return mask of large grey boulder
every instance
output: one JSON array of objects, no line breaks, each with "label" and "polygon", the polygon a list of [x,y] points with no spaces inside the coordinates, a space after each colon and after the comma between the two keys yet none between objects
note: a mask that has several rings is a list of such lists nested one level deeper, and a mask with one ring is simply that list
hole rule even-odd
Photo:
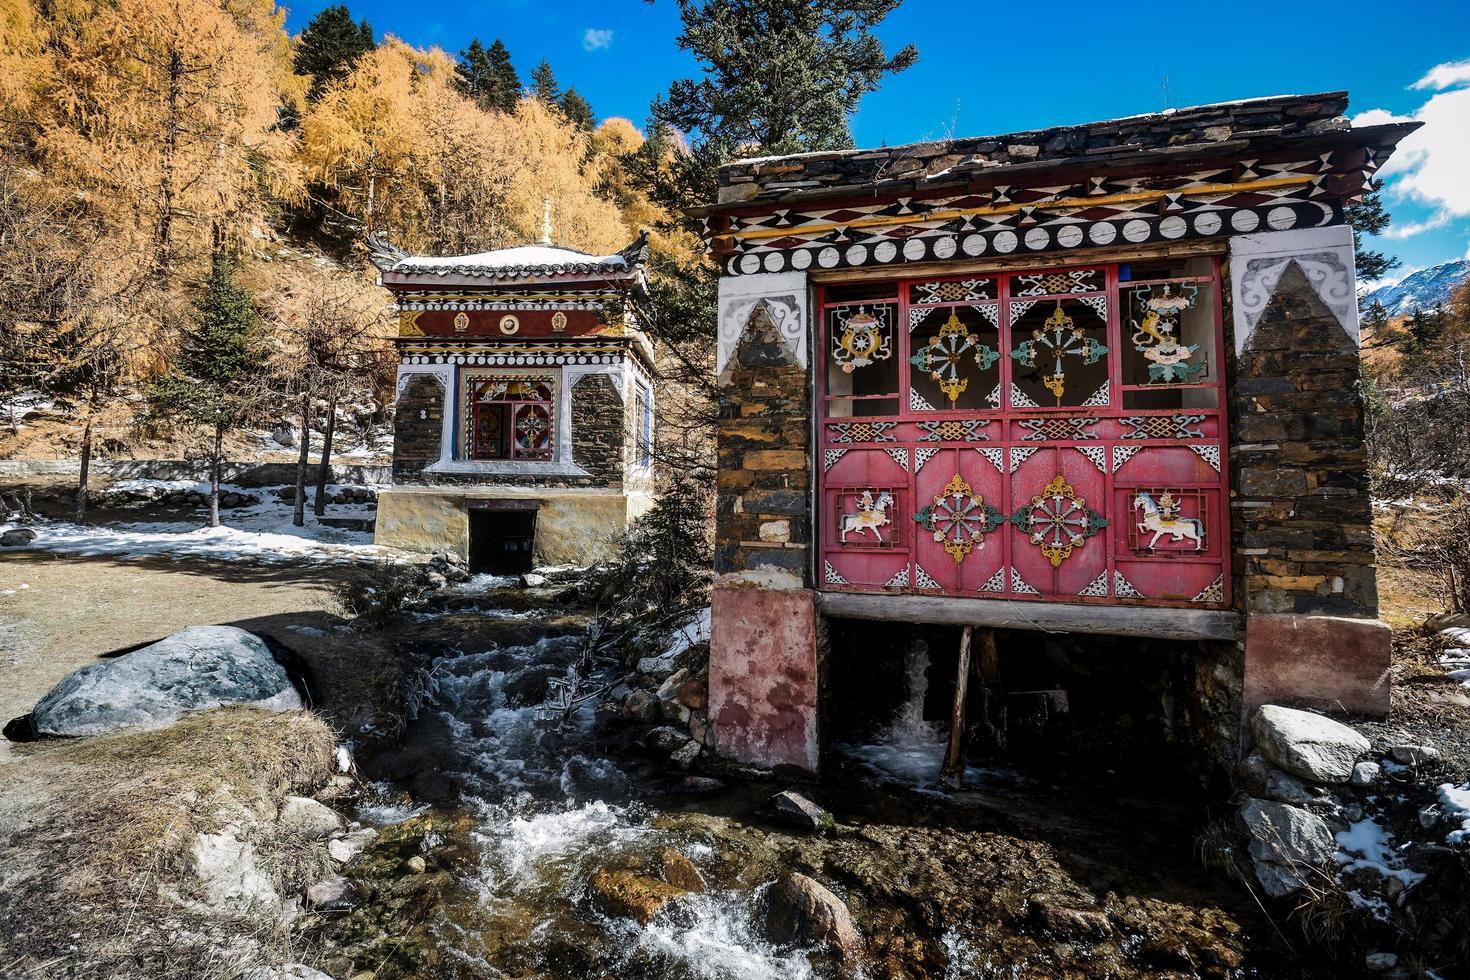
[{"label": "large grey boulder", "polygon": [[1258,710],[1253,720],[1252,729],[1257,748],[1268,761],[1296,776],[1318,783],[1342,783],[1348,780],[1359,757],[1370,749],[1369,741],[1351,728],[1315,713],[1266,704]]},{"label": "large grey boulder", "polygon": [[156,728],[170,725],[189,713],[226,705],[249,705],[277,711],[301,708],[303,703],[286,672],[260,637],[233,626],[200,626],[188,628],[154,644],[116,658],[81,668],[66,677],[38,702],[32,714],[37,734],[57,736],[91,736],[129,728]]},{"label": "large grey boulder", "polygon": [[1250,799],[1241,807],[1238,816],[1250,839],[1249,852],[1255,863],[1255,873],[1266,892],[1273,897],[1282,897],[1302,888],[1302,875],[1312,873],[1306,869],[1324,866],[1336,852],[1336,842],[1330,830],[1321,818],[1301,808],[1273,801]]},{"label": "large grey boulder", "polygon": [[342,819],[331,809],[318,801],[308,798],[296,796],[287,796],[280,809],[279,821],[282,826],[309,839],[322,839],[342,829]]}]

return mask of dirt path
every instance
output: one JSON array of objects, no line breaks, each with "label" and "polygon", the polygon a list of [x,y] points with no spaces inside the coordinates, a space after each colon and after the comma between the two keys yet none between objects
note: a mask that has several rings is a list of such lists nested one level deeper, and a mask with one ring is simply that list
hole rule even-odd
[{"label": "dirt path", "polygon": [[[329,617],[330,598],[326,587],[347,572],[330,566],[282,567],[153,559],[127,561],[111,558],[83,558],[39,552],[0,553],[0,724],[25,712],[62,677],[106,652],[157,639],[193,624],[247,624],[271,617],[308,623]],[[0,739],[0,772],[16,759],[10,743]]]}]

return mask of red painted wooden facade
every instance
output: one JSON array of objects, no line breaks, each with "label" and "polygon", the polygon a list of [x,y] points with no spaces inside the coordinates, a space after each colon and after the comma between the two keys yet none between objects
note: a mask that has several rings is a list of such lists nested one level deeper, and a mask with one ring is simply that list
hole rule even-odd
[{"label": "red painted wooden facade", "polygon": [[1228,524],[1221,303],[1217,260],[1196,260],[824,285],[818,292],[821,332],[819,384],[820,574],[823,589],[1096,603],[1220,607],[1229,605]]}]

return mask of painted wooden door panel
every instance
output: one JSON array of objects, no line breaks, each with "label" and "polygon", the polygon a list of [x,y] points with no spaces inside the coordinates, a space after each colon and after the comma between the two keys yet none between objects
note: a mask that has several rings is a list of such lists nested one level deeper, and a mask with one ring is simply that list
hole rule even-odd
[{"label": "painted wooden door panel", "polygon": [[1121,266],[823,287],[819,296],[822,324],[820,530],[823,588],[1034,600],[1218,607],[1229,604],[1228,540],[1218,265],[1209,259],[1143,268]]}]

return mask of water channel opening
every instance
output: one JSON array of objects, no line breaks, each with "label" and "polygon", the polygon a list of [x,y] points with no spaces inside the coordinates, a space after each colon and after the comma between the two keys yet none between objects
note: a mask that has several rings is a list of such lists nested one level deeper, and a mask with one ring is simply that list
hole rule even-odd
[{"label": "water channel opening", "polygon": [[[469,515],[469,564],[471,572],[503,575],[524,573],[532,570],[537,510],[533,508],[477,507],[472,506]],[[508,502],[491,502],[499,505]]]},{"label": "water channel opening", "polygon": [[[1239,718],[1238,689],[1232,682],[1234,645],[995,629],[996,667],[988,685],[980,662],[980,630],[974,630],[966,707],[965,743],[968,766],[1052,773],[1075,769],[1125,773],[1147,767],[1198,785],[1223,778]],[[959,655],[961,627],[835,619],[828,620],[828,742],[838,751],[905,778],[932,783],[943,760],[949,733]]]}]

